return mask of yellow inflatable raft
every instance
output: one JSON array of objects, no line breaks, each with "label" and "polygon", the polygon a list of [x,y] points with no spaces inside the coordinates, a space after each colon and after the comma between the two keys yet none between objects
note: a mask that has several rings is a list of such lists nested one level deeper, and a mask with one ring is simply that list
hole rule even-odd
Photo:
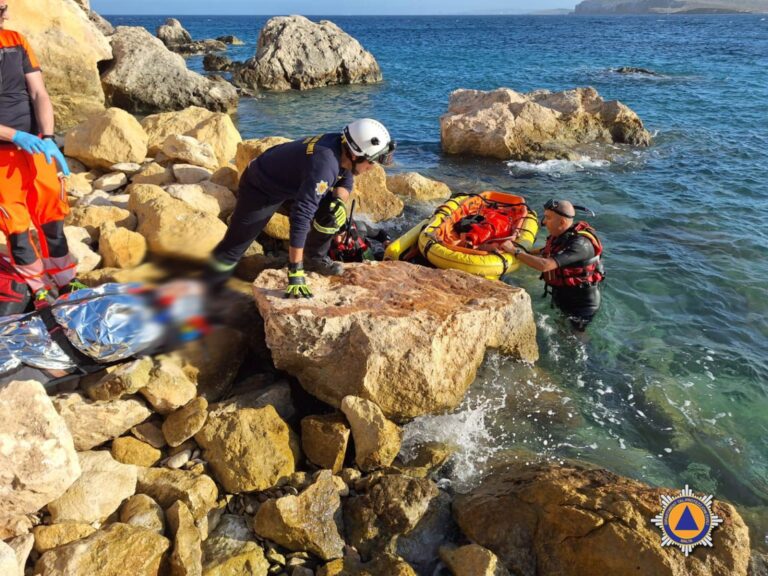
[{"label": "yellow inflatable raft", "polygon": [[[488,191],[475,195],[455,196],[441,205],[430,218],[421,222],[389,245],[385,253],[385,260],[412,260],[419,255],[423,256],[434,266],[445,269],[456,269],[491,279],[497,279],[504,274],[517,270],[519,263],[513,254],[481,249],[490,247],[502,229],[503,238],[510,239],[528,250],[533,244],[539,228],[536,213],[530,210],[523,197],[501,192]],[[484,239],[483,245],[475,246],[471,240],[476,240]],[[468,227],[466,222],[473,222],[477,223]]]}]

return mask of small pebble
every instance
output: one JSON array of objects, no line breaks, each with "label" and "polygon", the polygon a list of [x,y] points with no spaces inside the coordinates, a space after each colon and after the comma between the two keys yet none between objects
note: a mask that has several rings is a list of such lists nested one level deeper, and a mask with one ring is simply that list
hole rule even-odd
[{"label": "small pebble", "polygon": [[165,462],[165,466],[169,468],[178,469],[180,468],[189,461],[191,455],[191,451],[187,450],[179,453],[166,459]]}]

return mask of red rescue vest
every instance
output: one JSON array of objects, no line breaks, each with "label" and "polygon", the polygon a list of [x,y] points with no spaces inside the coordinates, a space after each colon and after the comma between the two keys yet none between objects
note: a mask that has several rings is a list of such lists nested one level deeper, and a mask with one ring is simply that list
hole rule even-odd
[{"label": "red rescue vest", "polygon": [[549,287],[575,287],[585,285],[594,285],[604,280],[604,271],[601,263],[602,245],[594,229],[586,222],[580,222],[562,235],[555,238],[549,236],[543,249],[541,255],[546,258],[552,257],[566,250],[569,246],[579,235],[588,239],[594,247],[595,256],[584,261],[558,268],[542,274],[542,278]]}]

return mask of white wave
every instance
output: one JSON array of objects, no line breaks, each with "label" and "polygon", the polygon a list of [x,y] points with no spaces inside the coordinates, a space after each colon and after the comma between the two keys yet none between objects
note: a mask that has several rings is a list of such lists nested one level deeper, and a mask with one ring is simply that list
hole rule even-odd
[{"label": "white wave", "polygon": [[583,156],[577,160],[549,160],[539,163],[535,163],[520,161],[508,161],[507,164],[512,175],[520,176],[535,175],[547,175],[556,176],[594,169],[602,169],[610,165],[608,160],[593,159],[587,156]]}]

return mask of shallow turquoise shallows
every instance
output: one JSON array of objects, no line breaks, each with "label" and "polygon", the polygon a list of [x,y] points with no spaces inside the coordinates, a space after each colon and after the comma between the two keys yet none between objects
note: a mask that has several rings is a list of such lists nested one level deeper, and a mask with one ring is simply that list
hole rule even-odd
[{"label": "shallow turquoise shallows", "polygon": [[[531,293],[537,317],[542,358],[535,368],[521,366],[491,353],[463,406],[452,415],[420,419],[407,427],[406,447],[425,437],[460,441],[465,451],[457,457],[449,476],[457,487],[468,485],[491,463],[510,458],[529,458],[530,451],[555,461],[574,456],[651,483],[681,489],[687,482],[694,491],[734,501],[751,526],[753,545],[763,545],[768,528],[768,133],[768,22],[764,16],[540,17],[329,17],[375,55],[386,79],[379,85],[320,89],[301,93],[268,94],[241,102],[237,123],[245,138],[281,134],[292,138],[339,128],[349,119],[370,115],[385,122],[399,142],[395,171],[413,170],[448,183],[454,192],[474,192],[491,188],[522,194],[539,207],[548,197],[567,197],[598,212],[593,221],[606,246],[607,281],[604,308],[585,336],[575,337],[540,296],[542,288],[533,271],[520,274],[520,284]],[[612,161],[552,162],[539,166],[490,160],[450,158],[440,154],[438,117],[446,111],[449,93],[458,88],[564,89],[593,85],[605,99],[619,99],[636,111],[655,137],[652,148],[618,152]],[[195,39],[234,34],[247,43],[229,50],[230,57],[241,60],[253,55],[258,34],[267,17],[180,17]],[[110,17],[114,24],[141,24],[154,32],[163,17]],[[619,75],[610,70],[624,65],[650,68],[661,76]],[[399,232],[427,209],[412,206],[391,227]],[[201,71],[201,57],[192,57],[189,66]]]}]

